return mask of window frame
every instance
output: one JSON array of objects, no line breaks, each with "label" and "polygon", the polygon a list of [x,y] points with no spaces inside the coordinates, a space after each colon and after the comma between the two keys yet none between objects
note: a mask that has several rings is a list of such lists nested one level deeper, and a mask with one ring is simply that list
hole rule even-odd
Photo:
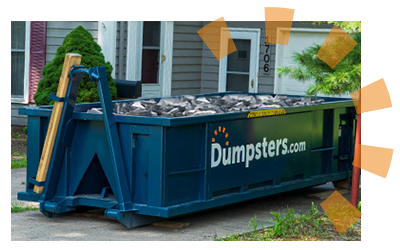
[{"label": "window frame", "polygon": [[[257,28],[221,28],[221,42],[220,49],[228,49],[227,42],[228,44],[228,34],[230,34],[233,39],[245,39],[251,41],[250,57],[249,82],[249,93],[258,93],[259,64],[260,48],[260,41],[261,29]],[[218,88],[218,92],[225,92],[227,88],[227,55],[219,61],[219,73]],[[254,80],[254,87],[250,87],[251,80]],[[254,56],[254,58],[251,57],[252,53]]]},{"label": "window frame", "polygon": [[[24,71],[24,92],[23,96],[11,96],[11,103],[16,103],[27,104],[29,101],[29,71],[30,51],[30,21],[24,21],[26,22],[25,31],[25,50]],[[16,51],[18,50],[13,50]]]}]

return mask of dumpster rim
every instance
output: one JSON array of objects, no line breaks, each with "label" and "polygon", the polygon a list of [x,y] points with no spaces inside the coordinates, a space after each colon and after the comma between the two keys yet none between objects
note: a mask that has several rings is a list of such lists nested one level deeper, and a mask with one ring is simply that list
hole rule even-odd
[{"label": "dumpster rim", "polygon": [[[261,117],[248,118],[247,116],[250,112],[254,111],[278,109],[284,109],[286,114],[306,112],[315,110],[346,107],[354,107],[353,99],[349,98],[327,97],[318,97],[319,99],[323,99],[324,103],[302,106],[293,106],[277,108],[268,108],[254,109],[246,111],[241,111],[217,114],[193,116],[173,117],[146,117],[122,115],[115,115],[116,123],[127,123],[144,125],[167,126],[165,127],[175,126],[190,125],[202,123],[224,121],[240,119],[256,119]],[[86,103],[76,104],[76,110],[74,111],[73,118],[79,120],[102,121],[103,119],[102,114],[88,113],[81,111],[87,110],[93,107],[99,107],[101,102],[94,102],[92,103]],[[50,117],[53,105],[48,105],[46,106],[24,107],[19,108],[19,114],[31,116]],[[239,92],[221,92],[217,93],[192,95],[198,97],[216,96],[230,94],[249,94],[254,96],[263,95],[277,96],[278,94],[255,93]],[[129,102],[143,100],[148,100],[152,99],[156,100],[162,98],[141,98],[137,99],[117,100],[111,102],[114,103]],[[283,96],[299,98],[306,96],[294,95],[283,95]],[[175,98],[180,96],[165,97],[168,98]]]}]

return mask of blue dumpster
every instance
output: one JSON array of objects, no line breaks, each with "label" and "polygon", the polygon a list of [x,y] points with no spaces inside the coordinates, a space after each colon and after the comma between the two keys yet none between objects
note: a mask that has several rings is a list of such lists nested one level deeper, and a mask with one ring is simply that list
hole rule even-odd
[{"label": "blue dumpster", "polygon": [[[40,210],[47,216],[52,217],[66,214],[80,207],[103,208],[106,217],[117,220],[128,228],[143,225],[164,218],[169,218],[274,194],[348,178],[353,154],[355,109],[351,99],[324,98],[322,103],[318,105],[247,111],[209,115],[182,117],[144,117],[108,114],[115,122],[115,133],[110,133],[107,114],[85,112],[95,107],[100,108],[106,100],[96,103],[76,104],[61,136],[60,144],[63,149],[49,170],[45,183],[37,183],[35,179],[53,106],[21,108],[20,113],[28,116],[28,153],[26,191],[18,194],[19,200],[40,201]],[[33,193],[33,186],[44,184],[44,194]],[[227,93],[215,93],[195,96],[210,97]],[[112,148],[112,140],[119,143],[118,147]],[[266,95],[245,93],[253,96]]]}]

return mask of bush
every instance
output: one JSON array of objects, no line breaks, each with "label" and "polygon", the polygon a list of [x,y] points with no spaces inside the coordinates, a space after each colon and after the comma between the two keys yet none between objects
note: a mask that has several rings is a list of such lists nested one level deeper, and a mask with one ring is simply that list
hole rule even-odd
[{"label": "bush", "polygon": [[[114,99],[117,97],[117,91],[115,83],[111,76],[113,68],[109,62],[105,62],[104,56],[101,52],[101,47],[95,42],[93,37],[86,29],[79,25],[75,30],[71,31],[65,38],[62,45],[57,50],[55,56],[52,61],[45,66],[42,70],[43,79],[39,83],[37,91],[34,97],[36,105],[51,105],[55,102],[47,97],[51,93],[56,93],[60,78],[66,53],[79,53],[82,57],[81,65],[83,65],[89,68],[99,66],[105,66],[111,94],[111,98]],[[90,81],[89,77],[85,75],[81,83],[76,103],[85,102],[94,102],[99,101],[98,92],[96,83]]]}]

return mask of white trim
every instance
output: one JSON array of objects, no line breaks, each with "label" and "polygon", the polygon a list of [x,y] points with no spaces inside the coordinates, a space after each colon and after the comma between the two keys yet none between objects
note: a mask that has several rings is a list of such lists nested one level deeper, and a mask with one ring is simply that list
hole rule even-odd
[{"label": "white trim", "polygon": [[114,69],[112,73],[112,77],[115,78],[115,74],[116,52],[116,48],[117,26],[117,22],[115,21],[98,21],[98,43],[101,47],[102,49],[102,53],[104,54],[106,63],[108,61],[109,61]]},{"label": "white trim", "polygon": [[[315,32],[328,33],[332,31],[332,29],[326,28],[293,28],[277,28],[277,32],[295,31],[300,32]],[[337,31],[337,33],[341,33],[341,31]]]},{"label": "white trim", "polygon": [[[235,39],[250,39],[251,43],[251,48],[250,55],[254,55],[254,58],[251,58],[250,62],[249,81],[249,92],[257,93],[258,91],[259,60],[260,40],[260,29],[254,28],[231,28],[227,29],[222,27],[221,34],[221,49],[227,50],[228,48],[227,44],[228,40],[227,32],[229,31],[232,38]],[[225,92],[226,90],[227,61],[227,55],[223,58],[219,60],[219,73],[218,92]],[[254,87],[251,87],[251,80],[254,80]]]},{"label": "white trim", "polygon": [[[160,64],[159,73],[160,77],[159,81],[161,86],[160,92],[163,97],[171,96],[172,80],[172,71],[173,49],[173,39],[174,21],[161,21],[161,29],[163,33],[160,38],[160,60]],[[162,60],[163,54],[164,56],[164,60]]]},{"label": "white trim", "polygon": [[22,98],[18,97],[11,97],[11,103],[20,103],[27,104],[29,101],[29,72],[30,52],[30,21],[26,21],[25,45],[25,49],[24,76],[24,93]]},{"label": "white trim", "polygon": [[[311,28],[277,28],[277,36],[282,35],[283,35],[283,32],[292,32],[290,31],[299,32],[305,32],[324,33],[329,33],[333,30],[324,28],[323,29]],[[277,66],[278,65],[279,65],[281,60],[281,56],[279,54],[281,51],[281,44],[276,44],[275,62],[275,66],[274,85],[274,94],[277,94],[278,90],[277,79],[278,81]],[[338,32],[342,32],[340,31],[333,32]]]},{"label": "white trim", "polygon": [[126,80],[135,81],[141,81],[142,57],[143,32],[143,21],[128,21],[127,32],[127,53],[126,58],[127,56],[126,69]]}]

